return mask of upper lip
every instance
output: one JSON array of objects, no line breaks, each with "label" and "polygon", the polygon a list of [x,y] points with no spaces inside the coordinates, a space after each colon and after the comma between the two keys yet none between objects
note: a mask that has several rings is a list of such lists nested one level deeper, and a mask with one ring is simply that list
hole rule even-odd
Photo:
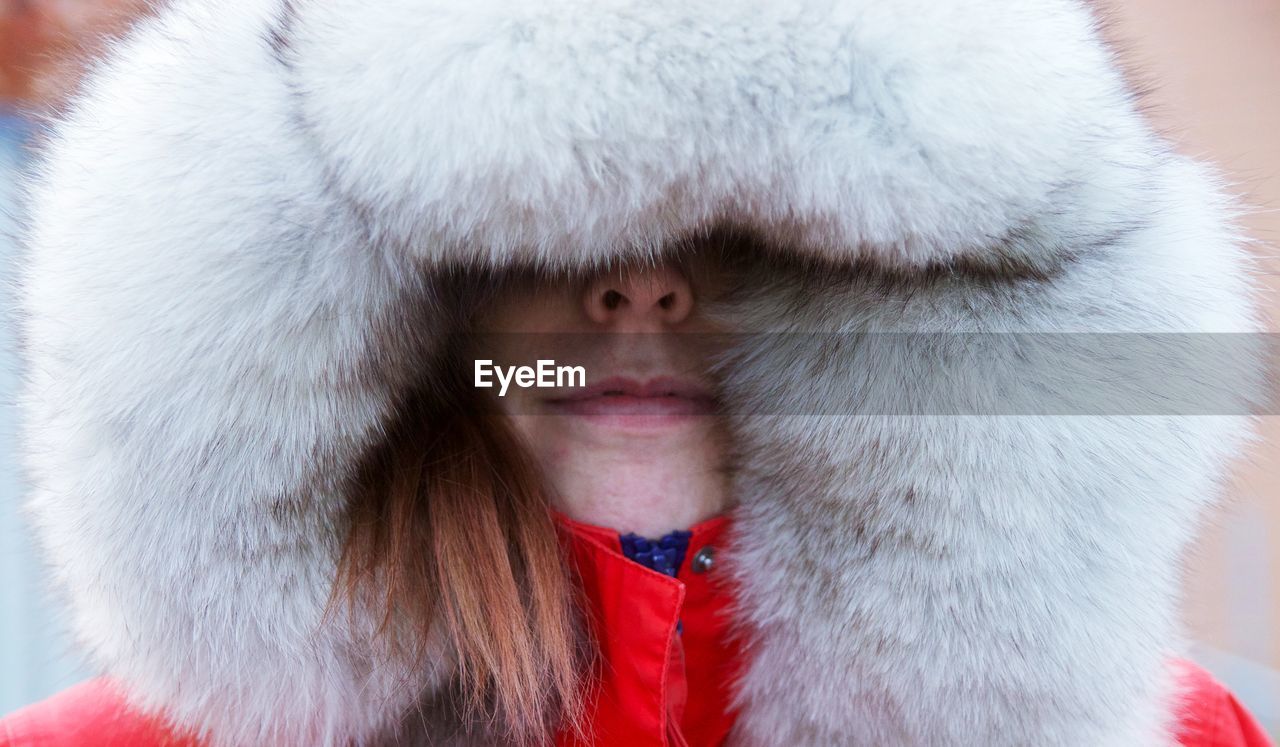
[{"label": "upper lip", "polygon": [[613,376],[579,389],[564,390],[563,395],[554,397],[552,401],[567,401],[582,400],[607,396],[660,397],[670,396],[691,399],[710,399],[712,395],[707,387],[696,381],[668,376],[655,377],[642,381],[632,378],[620,376]]}]

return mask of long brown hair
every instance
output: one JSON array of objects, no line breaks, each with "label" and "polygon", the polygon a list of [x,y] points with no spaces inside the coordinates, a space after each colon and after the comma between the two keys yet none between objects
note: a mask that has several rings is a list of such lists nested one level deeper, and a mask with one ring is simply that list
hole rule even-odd
[{"label": "long brown hair", "polygon": [[331,603],[344,599],[354,614],[360,599],[373,600],[380,618],[379,635],[390,642],[397,656],[427,657],[431,631],[442,624],[456,653],[456,709],[463,724],[479,723],[518,742],[546,742],[555,724],[578,727],[585,656],[576,631],[577,594],[562,554],[544,480],[517,435],[462,378],[463,362],[454,345],[430,383],[407,398],[381,441],[359,468],[349,506],[349,528],[339,561],[339,571]]}]

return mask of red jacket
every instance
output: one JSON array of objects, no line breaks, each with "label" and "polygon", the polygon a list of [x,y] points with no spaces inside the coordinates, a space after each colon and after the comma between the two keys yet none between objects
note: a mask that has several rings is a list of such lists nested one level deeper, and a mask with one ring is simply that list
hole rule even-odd
[{"label": "red jacket", "polygon": [[[600,648],[600,671],[587,716],[592,730],[591,744],[678,747],[701,747],[722,744],[736,717],[729,704],[730,687],[742,658],[740,649],[726,632],[725,612],[733,594],[714,565],[700,574],[689,567],[698,550],[722,545],[728,521],[723,516],[696,525],[677,580],[648,569],[622,555],[617,532],[560,518],[565,544],[581,577]],[[109,679],[97,678],[68,689],[0,720],[0,747],[197,747],[200,741],[180,736],[159,720],[132,710]],[[1182,747],[1266,747],[1273,744],[1257,722],[1217,679],[1190,661],[1179,661],[1181,684],[1178,736]],[[560,747],[582,745],[569,734],[558,739]]]}]

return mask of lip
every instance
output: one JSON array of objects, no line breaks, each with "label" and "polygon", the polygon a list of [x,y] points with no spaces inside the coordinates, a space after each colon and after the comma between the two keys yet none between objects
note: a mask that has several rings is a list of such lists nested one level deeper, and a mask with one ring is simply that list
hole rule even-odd
[{"label": "lip", "polygon": [[654,377],[643,381],[621,376],[614,376],[580,389],[574,389],[564,395],[544,399],[544,403],[555,413],[580,416],[595,419],[623,419],[628,424],[658,424],[713,414],[716,410],[716,400],[709,390],[699,382],[667,376]]}]

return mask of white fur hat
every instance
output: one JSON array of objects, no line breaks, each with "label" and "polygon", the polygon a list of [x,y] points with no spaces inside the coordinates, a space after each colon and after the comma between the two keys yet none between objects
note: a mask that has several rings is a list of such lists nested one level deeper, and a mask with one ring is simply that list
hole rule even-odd
[{"label": "white fur hat", "polygon": [[[429,360],[440,316],[431,277],[442,266],[531,262],[574,267],[650,253],[687,234],[726,224],[752,230],[777,250],[867,269],[831,280],[820,295],[780,280],[747,312],[766,327],[847,331],[1253,331],[1247,260],[1214,177],[1174,152],[1142,120],[1081,0],[543,0],[384,0],[176,0],[112,51],[56,128],[34,180],[19,307],[26,372],[21,408],[31,514],[79,640],[98,666],[123,682],[135,703],[207,733],[215,745],[336,745],[373,743],[440,680],[380,658],[367,630],[320,622],[342,533],[344,478]],[[860,385],[901,381],[937,362],[917,351],[864,355],[852,344],[780,370],[746,354],[726,381],[738,449],[735,570],[744,585],[738,623],[751,636],[753,657],[740,687],[736,744],[1166,745],[1176,704],[1163,663],[1177,648],[1178,559],[1249,426],[1245,417],[882,417],[857,411]],[[761,402],[848,402],[847,417],[760,417],[749,406]],[[947,382],[958,398],[1000,397],[998,380]]]}]

